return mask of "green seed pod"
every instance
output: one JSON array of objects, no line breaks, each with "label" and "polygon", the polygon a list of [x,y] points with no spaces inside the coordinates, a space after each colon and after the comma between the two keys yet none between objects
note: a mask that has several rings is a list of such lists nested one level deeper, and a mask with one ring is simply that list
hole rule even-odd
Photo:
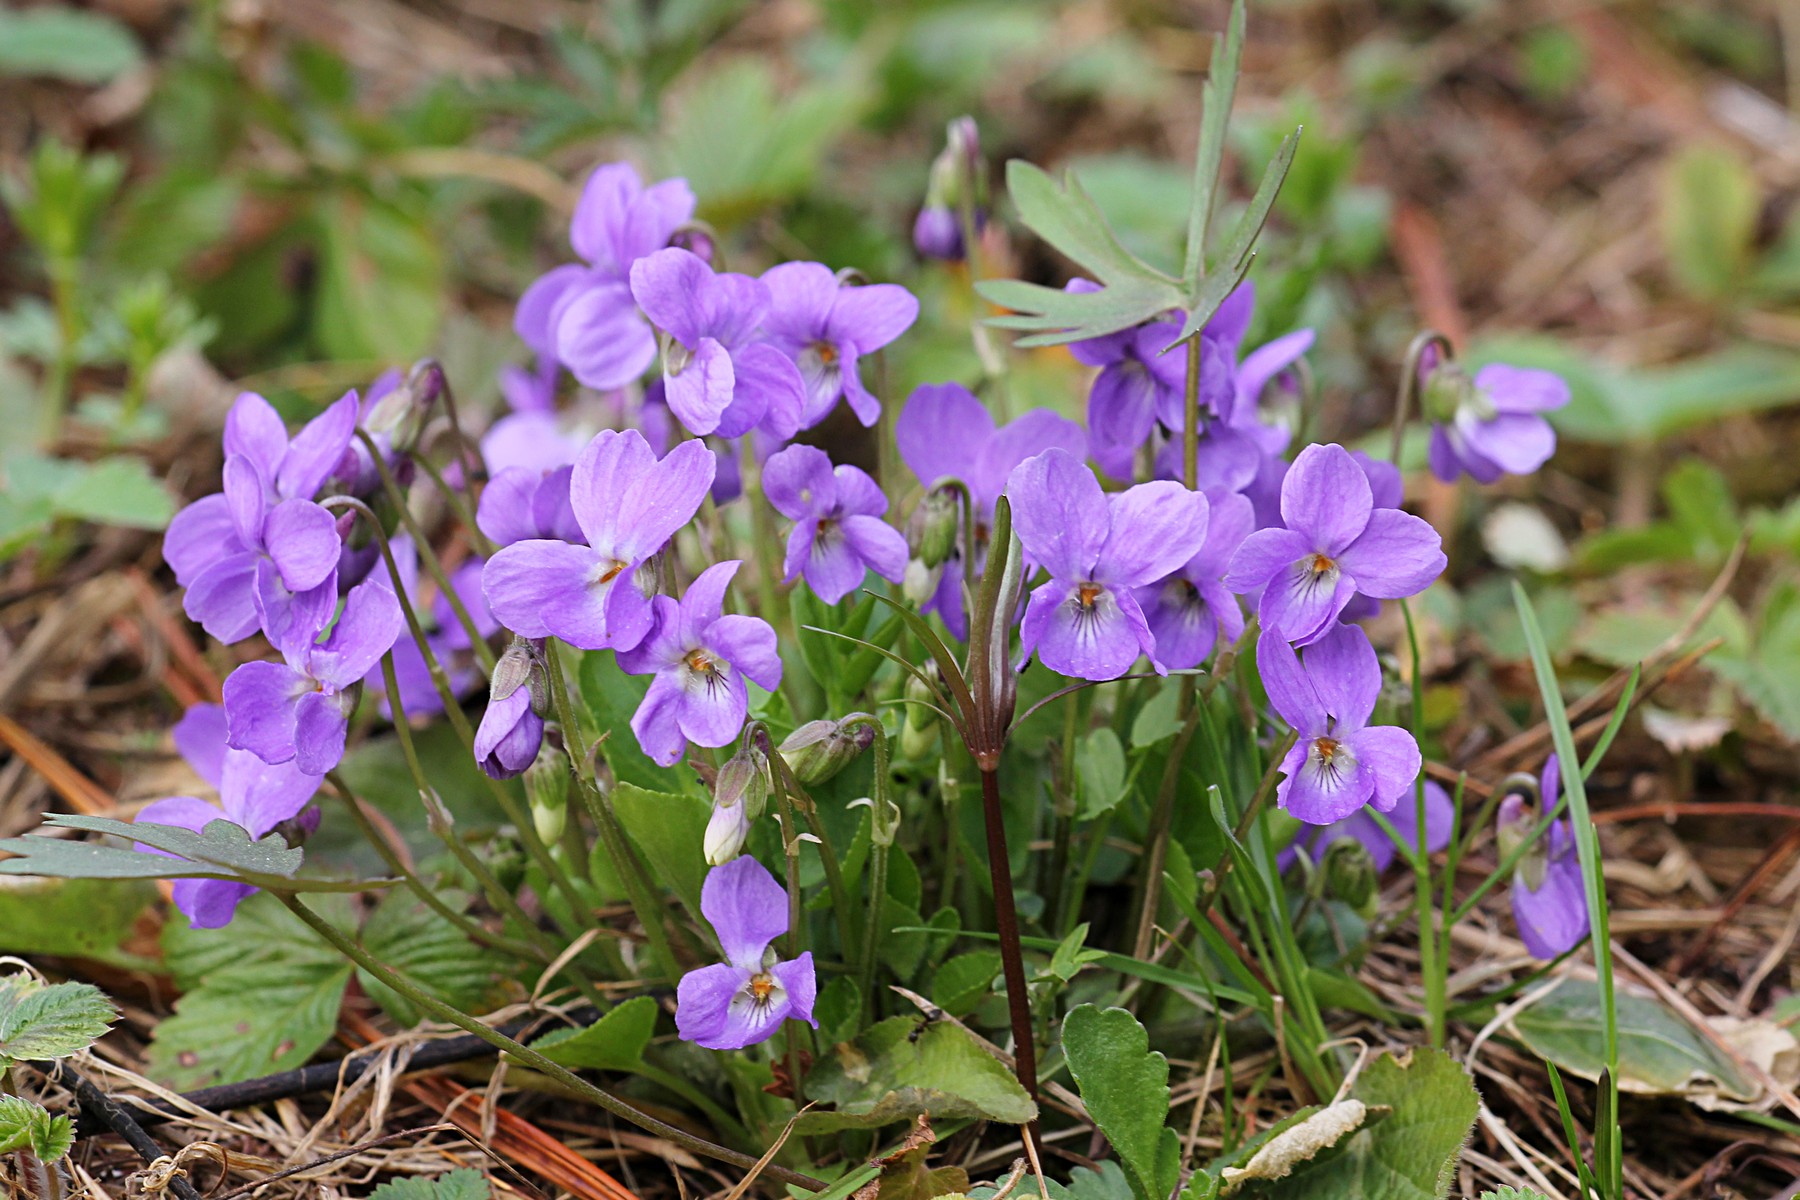
[{"label": "green seed pod", "polygon": [[562,751],[545,745],[525,773],[525,787],[534,826],[541,841],[548,845],[555,845],[563,834],[566,823],[570,769],[567,757]]}]

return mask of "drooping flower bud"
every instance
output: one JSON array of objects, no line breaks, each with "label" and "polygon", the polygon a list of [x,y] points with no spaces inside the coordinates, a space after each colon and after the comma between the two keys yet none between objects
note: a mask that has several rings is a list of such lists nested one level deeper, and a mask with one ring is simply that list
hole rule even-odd
[{"label": "drooping flower bud", "polygon": [[566,824],[568,791],[571,772],[567,756],[555,747],[541,750],[525,774],[525,787],[534,826],[541,841],[552,846],[561,838]]},{"label": "drooping flower bud", "polygon": [[931,165],[926,198],[913,229],[915,247],[922,256],[950,261],[960,261],[966,253],[960,208],[967,202],[973,210],[976,231],[984,225],[988,200],[986,172],[981,157],[978,129],[972,117],[964,116],[954,119],[947,125],[945,145]]},{"label": "drooping flower bud", "polygon": [[524,772],[536,759],[545,726],[541,716],[546,690],[536,650],[528,640],[518,637],[498,661],[491,679],[489,704],[474,738],[474,754],[483,772],[496,779],[512,778]]},{"label": "drooping flower bud", "polygon": [[1376,906],[1378,879],[1374,861],[1368,850],[1354,837],[1342,837],[1334,841],[1326,850],[1321,870],[1327,895],[1339,900],[1364,917],[1373,916]]},{"label": "drooping flower bud", "polygon": [[873,744],[874,730],[860,722],[846,728],[846,722],[821,719],[809,722],[795,730],[778,748],[789,768],[800,782],[809,786],[829,780]]},{"label": "drooping flower bud", "polygon": [[752,745],[743,749],[720,768],[715,784],[713,810],[704,835],[704,854],[709,866],[720,866],[736,857],[747,839],[752,823],[763,814],[772,785],[767,758]]}]

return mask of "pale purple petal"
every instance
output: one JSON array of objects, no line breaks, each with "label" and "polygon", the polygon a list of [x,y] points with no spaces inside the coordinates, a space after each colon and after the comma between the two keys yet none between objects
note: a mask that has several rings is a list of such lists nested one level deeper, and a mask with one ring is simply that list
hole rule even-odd
[{"label": "pale purple petal", "polygon": [[1141,654],[1153,654],[1155,642],[1137,602],[1129,592],[1102,586],[1084,606],[1076,586],[1054,579],[1034,591],[1031,598],[1022,635],[1034,645],[1039,658],[1047,667],[1069,677],[1099,681],[1117,678],[1127,672]]},{"label": "pale purple petal", "polygon": [[170,732],[177,750],[199,776],[216,789],[220,786],[228,747],[226,717],[222,705],[203,703],[190,706]]},{"label": "pale purple petal", "polygon": [[620,525],[609,548],[617,558],[635,564],[651,557],[692,519],[711,488],[717,467],[717,457],[703,441],[692,439],[679,443],[629,487],[622,498],[618,509]]},{"label": "pale purple petal", "polygon": [[[844,523],[830,523],[819,526],[810,538],[810,552],[803,567],[803,573],[809,586],[825,602],[834,604],[861,586],[869,567],[848,538]],[[793,560],[796,542],[790,537],[789,548],[789,562]],[[900,570],[904,571],[904,545]]]},{"label": "pale purple petal", "polygon": [[1264,628],[1298,644],[1307,644],[1327,634],[1356,593],[1354,580],[1334,567],[1318,570],[1312,565],[1315,560],[1307,559],[1293,564],[1264,588],[1258,609],[1258,617]]},{"label": "pale purple petal", "polygon": [[715,682],[690,682],[682,691],[676,706],[676,715],[682,734],[694,744],[707,747],[721,747],[734,740],[742,730],[748,709],[748,696],[743,676],[735,671],[727,671]]},{"label": "pale purple petal", "polygon": [[876,573],[891,582],[900,582],[903,578],[909,553],[905,538],[900,532],[876,517],[861,515],[849,515],[841,520],[842,532],[852,551]]},{"label": "pale purple petal", "polygon": [[312,681],[284,664],[256,661],[239,665],[225,681],[223,691],[230,746],[250,751],[267,763],[289,762],[295,755],[295,726],[297,701],[314,690]]},{"label": "pale purple petal", "polygon": [[304,591],[324,583],[337,567],[342,547],[335,520],[330,511],[309,500],[296,498],[283,501],[268,512],[263,524],[263,540],[284,584],[292,591]]},{"label": "pale purple petal", "polygon": [[1328,726],[1328,717],[1324,702],[1292,647],[1278,635],[1265,630],[1257,639],[1256,658],[1259,677],[1274,709],[1297,734],[1303,745],[1306,739],[1326,733]]},{"label": "pale purple petal", "polygon": [[878,516],[886,512],[888,505],[887,498],[873,478],[860,468],[850,465],[839,465],[834,470],[836,489],[836,509],[840,514]]},{"label": "pale purple petal", "polygon": [[1381,689],[1382,673],[1376,654],[1366,634],[1355,625],[1336,625],[1324,636],[1307,647],[1304,660],[1306,672],[1327,712],[1336,719],[1335,729],[1339,736],[1364,727],[1372,714]]},{"label": "pale purple petal", "polygon": [[697,201],[685,179],[672,178],[660,181],[644,189],[640,197],[630,206],[616,244],[616,253],[620,268],[624,269],[635,259],[667,245],[677,229],[693,218]]},{"label": "pale purple petal", "polygon": [[287,590],[270,561],[262,560],[257,563],[254,599],[260,625],[272,646],[293,662],[304,662],[306,651],[330,622],[337,608],[337,576],[332,575],[316,587],[297,593]]},{"label": "pale purple petal", "polygon": [[638,311],[625,282],[596,283],[591,279],[563,294],[551,317],[555,356],[582,383],[601,392],[623,387],[638,380],[657,356],[655,332]]},{"label": "pale purple petal", "polygon": [[1007,486],[1013,514],[1013,528],[1028,555],[1060,580],[1082,580],[1088,578],[1110,531],[1110,516],[1106,497],[1089,468],[1061,449],[1052,449],[1022,463],[1010,475]]},{"label": "pale purple petal", "polygon": [[684,632],[680,603],[674,597],[659,595],[651,600],[654,620],[650,633],[631,649],[616,651],[616,661],[622,671],[635,675],[653,674],[678,665],[695,643]]},{"label": "pale purple petal", "polygon": [[1530,953],[1541,959],[1553,959],[1579,945],[1591,932],[1584,880],[1566,822],[1558,821],[1552,826],[1549,836],[1549,857],[1540,886],[1534,893],[1516,872],[1511,890],[1513,910],[1520,937]]},{"label": "pale purple petal", "polygon": [[495,473],[483,489],[477,506],[476,523],[481,532],[497,546],[505,547],[516,542],[547,537],[547,532],[541,529],[533,514],[533,505],[544,474],[527,467],[512,467]]},{"label": "pale purple petal", "polygon": [[751,972],[728,964],[714,964],[685,973],[678,983],[676,1021],[678,1036],[682,1039],[712,1049],[737,1049],[741,1046],[722,1042],[729,1008],[733,999],[748,983]]},{"label": "pale purple petal", "polygon": [[553,269],[535,280],[521,296],[514,313],[514,329],[523,342],[539,356],[548,361],[557,362],[553,314],[571,290],[584,286],[590,274],[588,270],[577,264],[567,264]]},{"label": "pale purple petal", "polygon": [[256,838],[264,835],[283,822],[297,817],[316,793],[321,781],[319,776],[305,772],[298,762],[267,764],[251,752],[232,749],[225,757],[220,788],[221,799],[227,818],[243,826]]},{"label": "pale purple petal", "polygon": [[795,444],[775,454],[763,465],[762,486],[769,503],[781,514],[795,521],[820,518],[831,512],[838,502],[838,481],[827,454],[815,447]]},{"label": "pale purple petal", "polygon": [[1248,329],[1254,311],[1255,297],[1255,284],[1247,279],[1235,288],[1220,304],[1203,328],[1205,337],[1234,348],[1241,343]]},{"label": "pale purple petal", "polygon": [[307,774],[321,775],[337,766],[343,759],[348,729],[347,698],[313,691],[299,698],[295,712],[294,744],[295,748],[294,765]]},{"label": "pale purple petal", "polygon": [[663,378],[665,399],[670,410],[688,431],[702,436],[718,429],[722,415],[732,406],[736,381],[731,355],[720,342],[710,337],[702,337],[691,352],[681,349],[671,350],[669,357],[686,357],[687,361],[673,374],[666,367]]},{"label": "pale purple petal", "polygon": [[263,521],[269,507],[265,477],[251,459],[243,455],[232,455],[225,460],[222,471],[223,489],[233,527],[239,542],[249,548],[260,549],[263,545]]},{"label": "pale purple petal", "polygon": [[557,637],[581,649],[604,649],[610,645],[606,621],[606,585],[598,584],[602,563],[590,549],[550,540],[528,540],[503,548],[487,561],[483,574],[483,586],[489,608],[502,625],[527,638]]},{"label": "pale purple petal", "polygon": [[1316,337],[1312,329],[1301,329],[1268,342],[1246,355],[1238,365],[1235,376],[1237,412],[1252,412],[1267,384],[1298,361],[1311,347]]},{"label": "pale purple petal", "polygon": [[1555,433],[1549,422],[1540,416],[1522,413],[1501,413],[1490,420],[1480,420],[1466,411],[1457,413],[1456,426],[1463,439],[1483,457],[1510,474],[1532,474],[1553,455],[1556,444]]},{"label": "pale purple petal", "polygon": [[226,457],[244,456],[265,479],[274,480],[289,445],[286,425],[271,404],[259,394],[244,391],[238,395],[226,417],[222,445]]},{"label": "pale purple petal", "polygon": [[305,425],[289,444],[274,481],[277,494],[284,498],[312,499],[342,460],[353,439],[358,413],[358,396],[352,390]]},{"label": "pale purple petal", "polygon": [[1344,740],[1356,759],[1358,772],[1367,780],[1372,806],[1385,812],[1402,805],[1411,805],[1417,776],[1422,766],[1420,749],[1409,731],[1395,726],[1382,725],[1365,728],[1349,734]]},{"label": "pale purple petal", "polygon": [[[230,819],[219,806],[194,797],[176,796],[157,800],[145,806],[134,818],[135,823],[165,825],[200,832],[212,821]],[[143,853],[152,853],[175,858],[167,852],[143,843],[135,843],[135,849]]]},{"label": "pale purple petal", "polygon": [[765,322],[765,331],[792,349],[823,336],[839,290],[837,279],[829,268],[817,262],[789,262],[770,268],[760,278],[771,294],[771,307]]},{"label": "pale purple petal", "polygon": [[[1329,825],[1345,818],[1367,804],[1372,794],[1370,778],[1353,763],[1343,747],[1325,737],[1313,741],[1303,740],[1290,749],[1282,764],[1284,776],[1277,789],[1277,803],[1297,819],[1313,825]],[[1321,743],[1332,747],[1332,757],[1328,762],[1320,752]]]},{"label": "pale purple petal", "polygon": [[1370,485],[1373,505],[1376,510],[1401,508],[1404,497],[1404,481],[1402,473],[1395,464],[1372,457],[1364,451],[1356,450],[1350,453],[1367,478]]},{"label": "pale purple petal", "polygon": [[1570,402],[1571,393],[1567,382],[1553,372],[1498,363],[1482,366],[1474,375],[1473,384],[1486,394],[1499,411],[1517,413],[1539,413],[1562,408]]},{"label": "pale purple petal", "polygon": [[794,362],[770,344],[756,343],[735,350],[732,357],[735,376],[734,404],[722,419],[718,432],[724,437],[739,437],[756,424],[779,440],[789,439],[800,429],[806,401],[804,380]]},{"label": "pale purple petal", "polygon": [[715,336],[720,314],[712,296],[714,273],[708,264],[690,251],[679,248],[665,248],[651,253],[631,264],[629,274],[632,298],[652,323],[689,348],[693,348],[701,338]]},{"label": "pale purple petal", "polygon": [[1131,457],[1150,435],[1155,423],[1157,383],[1146,368],[1134,359],[1104,368],[1095,379],[1089,395],[1087,418],[1090,439],[1098,462],[1103,451],[1107,455],[1108,474],[1129,479]]},{"label": "pale purple petal", "polygon": [[[1196,448],[1196,477],[1203,489],[1239,492],[1248,487],[1255,478],[1264,456],[1253,438],[1238,428],[1215,420],[1203,430]],[[1179,477],[1180,441],[1170,440],[1163,453],[1170,455],[1172,469],[1165,472],[1159,455],[1159,472],[1170,478]]]},{"label": "pale purple petal", "polygon": [[1286,529],[1262,529],[1249,534],[1232,555],[1223,578],[1225,585],[1233,591],[1242,594],[1270,585],[1311,553],[1311,543],[1302,535]]},{"label": "pale purple petal", "polygon": [[1171,671],[1197,667],[1210,653],[1217,636],[1218,622],[1194,585],[1180,575],[1174,575],[1160,583],[1137,589],[1136,595],[1155,640],[1156,659]]},{"label": "pale purple petal", "polygon": [[703,644],[705,648],[723,658],[734,668],[769,692],[774,692],[780,685],[783,667],[778,651],[777,636],[768,622],[756,617],[741,615],[730,615],[719,618],[705,629]]},{"label": "pale purple petal", "polygon": [[791,961],[779,962],[772,967],[771,972],[787,994],[788,1016],[806,1021],[817,1028],[819,1023],[813,1016],[817,987],[815,969],[811,952],[807,950]]},{"label": "pale purple petal", "polygon": [[623,517],[628,495],[640,486],[656,465],[656,455],[643,435],[634,430],[608,430],[601,431],[583,448],[574,465],[570,485],[570,505],[586,539],[596,552],[620,558],[615,551],[616,544],[628,536]]},{"label": "pale purple petal", "polygon": [[[975,488],[973,477],[980,453],[996,430],[988,409],[967,388],[955,383],[921,385],[910,394],[893,427],[899,455],[921,484],[929,488],[941,478],[954,477]],[[1029,453],[1040,452],[1048,446],[1040,446]],[[1012,469],[1010,463],[1000,477]]]},{"label": "pale purple petal", "polygon": [[728,560],[713,565],[697,576],[684,593],[679,605],[681,638],[690,645],[698,644],[700,633],[722,617],[724,599],[731,583],[741,565],[741,560]]},{"label": "pale purple petal", "polygon": [[239,903],[257,890],[251,885],[234,880],[194,879],[174,879],[171,888],[171,901],[187,918],[192,927],[198,929],[217,929],[229,924]]},{"label": "pale purple petal", "polygon": [[681,729],[680,711],[684,696],[680,683],[672,672],[657,673],[629,723],[643,753],[661,766],[672,766],[681,759],[686,747],[686,738]]},{"label": "pale purple petal", "polygon": [[616,650],[625,651],[635,648],[651,633],[655,623],[653,606],[649,597],[639,589],[634,572],[622,576],[605,590],[604,617],[610,645]]},{"label": "pale purple petal", "polygon": [[880,401],[864,387],[860,378],[859,363],[860,353],[854,346],[841,345],[837,370],[844,397],[852,412],[863,426],[872,427],[879,421],[881,413]]},{"label": "pale purple petal", "polygon": [[1143,586],[1170,574],[1186,564],[1204,545],[1210,510],[1205,495],[1169,481],[1153,481],[1108,496],[1110,531],[1102,546],[1093,570],[1093,578],[1124,587]]},{"label": "pale purple petal", "polygon": [[784,582],[791,583],[801,575],[812,556],[818,530],[818,522],[814,520],[800,520],[794,525],[785,544],[783,567]]},{"label": "pale purple petal", "polygon": [[761,970],[763,952],[771,942],[788,931],[788,899],[786,891],[760,862],[746,854],[708,872],[702,888],[701,909],[708,922],[712,925],[726,960],[739,968],[754,971]]},{"label": "pale purple petal", "polygon": [[[968,469],[965,479],[973,493],[977,513],[985,515],[991,511],[1011,472],[1023,461],[1052,448],[1060,448],[1078,461],[1088,455],[1088,437],[1080,425],[1045,408],[1037,408],[1024,413],[996,431],[980,448],[974,465]],[[952,438],[961,436],[947,427],[946,436]]]},{"label": "pale purple petal", "polygon": [[838,289],[830,313],[829,331],[834,339],[854,347],[858,354],[869,354],[891,343],[909,328],[918,317],[919,301],[904,287],[894,284],[872,284],[860,286],[843,286]]},{"label": "pale purple petal", "polygon": [[202,498],[185,507],[173,517],[165,533],[163,554],[181,587],[190,587],[200,573],[227,555],[244,552],[247,548],[237,536],[229,501],[223,494],[213,494]]},{"label": "pale purple petal", "polygon": [[505,415],[495,422],[482,437],[480,447],[482,458],[491,473],[518,468],[541,472],[572,464],[576,461],[583,447],[582,440],[566,433],[558,418],[548,412],[523,412]]},{"label": "pale purple petal", "polygon": [[1372,508],[1372,497],[1367,478],[1344,448],[1335,444],[1312,444],[1300,453],[1284,480],[1281,496],[1281,511],[1287,527],[1310,538],[1313,550],[1336,556],[1362,532]]},{"label": "pale purple petal", "polygon": [[1417,595],[1441,575],[1448,564],[1437,531],[1423,519],[1397,509],[1374,509],[1361,536],[1338,555],[1338,564],[1353,578],[1359,591],[1378,599],[1396,599]]},{"label": "pale purple petal", "polygon": [[238,642],[256,632],[259,622],[255,601],[255,582],[259,558],[253,552],[243,551],[223,557],[205,569],[188,586],[183,603],[186,614],[201,625],[208,634],[227,644]]},{"label": "pale purple petal", "polygon": [[311,651],[311,674],[331,691],[346,688],[363,677],[393,645],[405,627],[405,619],[395,594],[384,580],[372,576],[352,589],[346,598],[342,612],[325,642]]}]

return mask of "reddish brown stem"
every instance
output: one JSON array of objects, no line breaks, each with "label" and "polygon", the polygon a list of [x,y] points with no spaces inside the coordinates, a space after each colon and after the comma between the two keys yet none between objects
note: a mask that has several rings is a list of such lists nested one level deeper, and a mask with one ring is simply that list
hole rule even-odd
[{"label": "reddish brown stem", "polygon": [[980,773],[987,845],[996,922],[1014,1041],[1015,1070],[1019,1080],[1035,1102],[1038,1095],[1038,1087],[1034,1036],[1015,905],[1013,884],[996,769],[982,769]]}]

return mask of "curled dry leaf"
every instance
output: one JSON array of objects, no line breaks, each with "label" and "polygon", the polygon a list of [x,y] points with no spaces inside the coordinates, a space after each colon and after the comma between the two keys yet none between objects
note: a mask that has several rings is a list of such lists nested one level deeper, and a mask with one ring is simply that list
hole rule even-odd
[{"label": "curled dry leaf", "polygon": [[1310,1161],[1361,1128],[1368,1122],[1386,1115],[1392,1110],[1384,1106],[1370,1106],[1358,1099],[1346,1099],[1329,1105],[1273,1137],[1258,1150],[1243,1168],[1227,1167],[1222,1171],[1223,1192],[1229,1194],[1250,1181],[1279,1179],[1288,1175],[1298,1166]]}]

